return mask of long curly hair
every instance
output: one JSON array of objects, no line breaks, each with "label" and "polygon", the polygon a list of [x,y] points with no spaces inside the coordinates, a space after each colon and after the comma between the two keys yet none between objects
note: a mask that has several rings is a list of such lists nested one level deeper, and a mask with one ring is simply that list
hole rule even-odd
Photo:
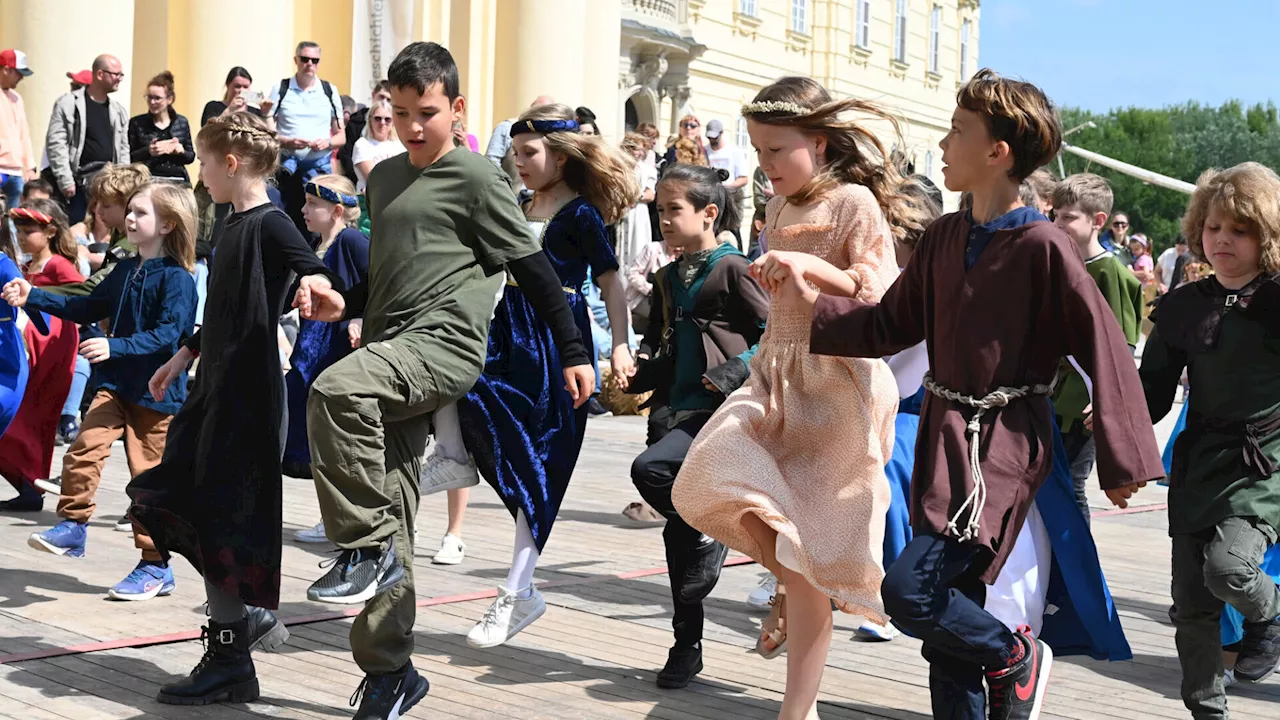
[{"label": "long curly hair", "polygon": [[[606,224],[616,223],[627,213],[641,192],[635,169],[634,161],[619,150],[608,145],[598,136],[584,136],[574,132],[561,131],[543,135],[547,150],[567,158],[562,172],[565,184],[586,200],[599,211]],[[567,105],[554,104],[534,107],[526,110],[517,121],[575,120],[575,111]]]},{"label": "long curly hair", "polygon": [[[834,100],[825,88],[808,77],[784,77],[759,91],[746,110],[754,106],[771,109],[745,113],[751,120],[768,125],[793,127],[810,134],[821,135],[827,140],[823,167],[802,189],[787,199],[798,205],[810,204],[840,184],[860,184],[870,189],[888,220],[896,242],[917,234],[928,224],[927,213],[916,197],[902,192],[903,175],[880,140],[854,116],[859,115],[885,122],[891,127],[899,145],[905,145],[900,124],[894,116],[874,103],[853,99]],[[798,114],[795,109],[807,111]]]},{"label": "long curly hair", "polygon": [[1186,214],[1182,220],[1182,232],[1195,256],[1205,258],[1202,235],[1209,214],[1214,208],[1224,212],[1248,227],[1257,237],[1260,243],[1260,266],[1265,273],[1280,270],[1280,176],[1267,167],[1255,162],[1245,162],[1225,170],[1208,169],[1199,177]]}]

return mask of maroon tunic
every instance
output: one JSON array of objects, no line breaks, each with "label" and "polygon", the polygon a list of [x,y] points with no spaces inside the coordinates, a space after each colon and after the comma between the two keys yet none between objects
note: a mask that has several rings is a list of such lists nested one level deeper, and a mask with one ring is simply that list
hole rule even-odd
[{"label": "maroon tunic", "polygon": [[[1083,263],[1073,242],[1051,223],[1039,222],[997,232],[968,272],[964,260],[969,223],[963,214],[950,214],[931,225],[902,273],[877,304],[823,294],[813,311],[811,353],[855,357],[883,357],[926,341],[934,381],[951,390],[979,398],[998,388],[1050,383],[1064,355],[1073,355],[1093,379],[1098,471],[1102,488],[1111,489],[1163,477],[1163,468],[1138,373],[1121,328]],[[1013,400],[1006,408],[989,410],[981,421],[980,450],[988,495],[977,540],[995,554],[982,579],[993,583],[1008,556],[1038,490],[1052,467],[1053,423],[1047,396]],[[947,525],[973,490],[965,426],[975,410],[929,395],[923,405],[912,486],[912,519],[914,531],[945,534]],[[968,511],[956,523],[963,530]]]}]

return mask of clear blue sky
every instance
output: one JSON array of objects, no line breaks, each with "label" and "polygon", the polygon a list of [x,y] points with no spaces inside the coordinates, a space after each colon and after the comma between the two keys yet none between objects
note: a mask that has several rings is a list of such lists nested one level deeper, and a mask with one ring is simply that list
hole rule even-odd
[{"label": "clear blue sky", "polygon": [[1234,97],[1248,103],[1280,100],[1280,0],[982,0],[979,62],[1003,74],[1020,76],[1044,88],[1057,104],[1103,112],[1118,107],[1158,107],[1194,100],[1214,106]]}]

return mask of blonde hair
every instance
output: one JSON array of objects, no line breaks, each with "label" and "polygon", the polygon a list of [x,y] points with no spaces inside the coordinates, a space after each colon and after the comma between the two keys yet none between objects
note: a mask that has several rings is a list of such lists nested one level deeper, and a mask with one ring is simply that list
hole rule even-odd
[{"label": "blonde hair", "polygon": [[[342,175],[332,174],[323,174],[315,177],[310,181],[320,186],[325,187],[343,195],[356,196],[355,187],[351,180]],[[362,214],[358,205],[353,207],[344,206],[343,219],[347,227],[356,227]],[[327,203],[323,198],[317,198]],[[337,203],[328,203],[333,206]]]},{"label": "blonde hair", "polygon": [[[391,102],[384,97],[378,97],[371,105],[366,116],[366,123],[363,135],[367,140],[376,141],[372,133],[374,125],[373,119],[373,115],[375,111],[381,108],[386,108],[392,115],[394,119],[394,113]],[[393,141],[398,139],[393,121],[390,125],[389,133],[387,141]]]},{"label": "blonde hair", "polygon": [[1077,206],[1085,213],[1091,216],[1100,213],[1110,216],[1114,201],[1113,192],[1108,182],[1100,176],[1090,173],[1077,173],[1057,183],[1052,195],[1052,204],[1055,210],[1064,209],[1073,205]]},{"label": "blonde hair", "polygon": [[[49,227],[54,227],[53,235],[49,240],[49,248],[52,253],[58,255],[71,262],[73,266],[78,265],[78,255],[76,242],[70,231],[67,216],[59,204],[49,198],[36,198],[22,201],[20,207],[37,211],[52,218],[49,224],[43,224],[24,218],[14,218],[14,225],[30,225],[40,227],[42,231]],[[15,236],[15,245],[18,240]]]},{"label": "blonde hair", "polygon": [[1200,175],[1186,214],[1182,220],[1182,231],[1193,253],[1200,258],[1205,258],[1202,235],[1209,213],[1215,209],[1231,215],[1236,221],[1246,225],[1258,238],[1260,245],[1259,267],[1265,272],[1280,271],[1280,177],[1269,168],[1255,162],[1246,162],[1225,170],[1211,169]]},{"label": "blonde hair", "polygon": [[687,138],[680,137],[674,142],[676,163],[681,164],[693,165],[707,167],[709,163],[705,155],[700,150],[701,144]]},{"label": "blonde hair", "polygon": [[247,112],[237,112],[229,115],[212,118],[198,133],[197,146],[218,155],[234,155],[244,168],[256,178],[267,179],[274,174],[279,165],[280,147],[277,134],[269,129],[264,120]]},{"label": "blonde hair", "polygon": [[809,204],[841,184],[858,184],[867,187],[876,199],[890,226],[897,243],[927,226],[927,212],[916,199],[902,192],[903,176],[876,135],[849,115],[856,113],[887,122],[891,127],[899,145],[905,145],[898,120],[876,104],[853,99],[833,100],[825,88],[808,77],[785,77],[762,89],[743,111],[753,120],[766,125],[793,127],[807,134],[823,136],[828,142],[824,155],[825,164],[804,187],[788,199],[798,205]]},{"label": "blonde hair", "polygon": [[[566,158],[562,178],[567,186],[585,199],[600,213],[606,224],[613,224],[624,216],[641,192],[632,160],[604,142],[599,136],[585,136],[574,132],[560,131],[546,134],[543,138],[548,150]],[[517,121],[575,120],[575,114],[572,108],[562,104],[536,106],[526,110]]]},{"label": "blonde hair", "polygon": [[161,251],[163,255],[172,259],[189,272],[195,269],[196,204],[192,191],[174,184],[165,182],[151,182],[138,189],[133,197],[146,196],[150,198],[158,221],[162,223],[172,223],[173,229],[164,236]]},{"label": "blonde hair", "polygon": [[648,152],[648,139],[643,135],[638,132],[629,132],[624,137],[620,144],[620,149],[629,154],[641,150]]},{"label": "blonde hair", "polygon": [[90,185],[90,194],[95,202],[123,206],[141,188],[148,184],[152,178],[149,168],[142,164],[117,165],[109,163],[95,175]]}]

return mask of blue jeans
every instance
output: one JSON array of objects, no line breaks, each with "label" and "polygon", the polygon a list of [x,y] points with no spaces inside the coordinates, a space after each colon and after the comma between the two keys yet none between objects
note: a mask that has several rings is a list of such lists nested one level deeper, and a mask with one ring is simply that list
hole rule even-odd
[{"label": "blue jeans", "polygon": [[312,153],[303,158],[291,155],[282,155],[278,176],[280,196],[283,202],[283,208],[304,238],[314,243],[313,235],[307,228],[301,211],[305,203],[304,185],[316,176],[331,173],[331,157],[327,151],[323,153]]},{"label": "blue jeans", "polygon": [[286,155],[282,157],[280,167],[283,172],[296,176],[301,183],[305,183],[318,175],[331,173],[331,156],[327,151],[322,153],[313,152],[302,158],[292,155]]},{"label": "blue jeans", "polygon": [[984,676],[986,669],[1005,668],[1018,647],[1016,637],[998,620],[984,609],[986,588],[981,579],[989,552],[980,546],[931,533],[923,533],[915,536],[887,571],[881,588],[886,612],[900,628],[923,641],[922,654],[930,664],[930,686],[933,715],[936,720],[982,720],[986,718]]},{"label": "blue jeans", "polygon": [[89,380],[91,369],[90,363],[82,356],[77,355],[71,387],[61,412],[63,416],[79,417],[82,400]]},{"label": "blue jeans", "polygon": [[18,207],[21,200],[21,194],[25,184],[24,178],[21,173],[15,174],[0,173],[0,194],[5,195],[5,200],[4,209],[6,210]]}]

